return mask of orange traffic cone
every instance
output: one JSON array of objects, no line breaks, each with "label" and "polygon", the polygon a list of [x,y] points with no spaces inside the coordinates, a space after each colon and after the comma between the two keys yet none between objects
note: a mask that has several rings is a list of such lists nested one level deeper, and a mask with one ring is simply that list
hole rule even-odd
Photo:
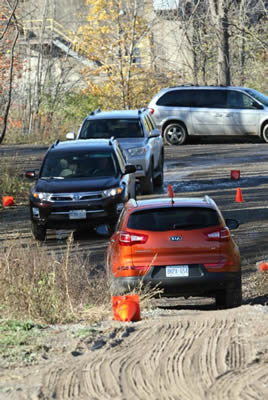
[{"label": "orange traffic cone", "polygon": [[266,262],[261,262],[259,265],[259,269],[261,272],[265,272],[268,271],[268,263]]},{"label": "orange traffic cone", "polygon": [[15,203],[14,202],[13,196],[3,196],[2,199],[4,208],[5,207],[11,206]]},{"label": "orange traffic cone", "polygon": [[241,189],[239,188],[237,188],[235,201],[238,202],[242,202],[244,201],[242,195]]},{"label": "orange traffic cone", "polygon": [[140,313],[139,296],[137,295],[128,295],[124,296],[116,296],[112,297],[112,301],[113,309],[114,320],[123,321],[123,322],[134,321],[139,321],[140,319]]},{"label": "orange traffic cone", "polygon": [[231,170],[231,179],[235,180],[239,180],[240,178],[240,170]]}]

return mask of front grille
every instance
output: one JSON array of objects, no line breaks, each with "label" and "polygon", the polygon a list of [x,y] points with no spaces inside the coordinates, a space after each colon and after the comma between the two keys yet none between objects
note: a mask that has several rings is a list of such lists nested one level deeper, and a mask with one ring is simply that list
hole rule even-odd
[{"label": "front grille", "polygon": [[99,200],[103,198],[103,193],[101,192],[82,192],[78,193],[56,193],[51,195],[49,199],[49,201],[54,202],[60,202],[58,201],[66,202],[70,201],[70,202],[83,200],[84,201],[90,201]]}]

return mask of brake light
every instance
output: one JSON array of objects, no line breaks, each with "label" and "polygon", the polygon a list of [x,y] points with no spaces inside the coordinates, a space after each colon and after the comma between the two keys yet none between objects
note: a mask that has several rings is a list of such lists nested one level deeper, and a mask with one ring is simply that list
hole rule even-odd
[{"label": "brake light", "polygon": [[137,233],[121,232],[119,238],[119,244],[123,246],[131,246],[137,244],[145,244],[148,239],[148,235],[139,234]]},{"label": "brake light", "polygon": [[152,108],[150,108],[148,109],[151,115],[156,111]]},{"label": "brake light", "polygon": [[207,233],[205,235],[207,240],[212,241],[226,241],[230,240],[231,237],[230,232],[228,228],[221,228],[221,229]]}]

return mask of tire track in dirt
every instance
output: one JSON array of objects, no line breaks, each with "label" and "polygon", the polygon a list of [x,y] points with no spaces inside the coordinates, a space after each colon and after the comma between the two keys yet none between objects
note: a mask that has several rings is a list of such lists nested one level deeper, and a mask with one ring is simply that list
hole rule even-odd
[{"label": "tire track in dirt", "polygon": [[249,323],[240,319],[238,310],[202,312],[186,316],[181,314],[176,317],[172,316],[137,323],[130,334],[109,340],[101,349],[94,351],[86,351],[76,363],[62,366],[53,366],[46,371],[42,386],[43,399],[97,399],[144,400],[155,399],[198,400],[205,399],[234,400],[264,399],[268,393],[267,382],[267,363],[259,361],[256,357],[256,350],[251,340],[245,340],[248,336]]}]

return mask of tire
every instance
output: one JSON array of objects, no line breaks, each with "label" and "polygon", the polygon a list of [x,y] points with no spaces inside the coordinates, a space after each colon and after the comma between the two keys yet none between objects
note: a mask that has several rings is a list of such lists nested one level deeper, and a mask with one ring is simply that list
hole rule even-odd
[{"label": "tire", "polygon": [[216,307],[219,308],[232,308],[241,306],[242,302],[242,295],[241,280],[241,276],[235,287],[226,288],[225,290],[217,292],[215,297],[216,301]]},{"label": "tire", "polygon": [[266,143],[268,143],[268,124],[267,124],[263,127],[262,134],[262,140]]},{"label": "tire", "polygon": [[32,233],[35,239],[42,242],[45,240],[46,236],[46,229],[42,226],[39,225],[34,222],[32,222]]},{"label": "tire", "polygon": [[166,126],[163,133],[164,142],[168,145],[182,145],[186,143],[187,139],[188,136],[187,131],[184,125],[178,122],[174,122]]},{"label": "tire", "polygon": [[158,167],[157,172],[160,172],[154,180],[154,185],[157,187],[161,187],[163,185],[164,177],[163,167],[164,168],[163,156],[161,155],[159,161],[159,163]]},{"label": "tire", "polygon": [[153,176],[152,163],[151,163],[148,171],[145,177],[144,177],[140,179],[140,184],[141,194],[152,194],[153,192],[154,184],[153,180]]}]

